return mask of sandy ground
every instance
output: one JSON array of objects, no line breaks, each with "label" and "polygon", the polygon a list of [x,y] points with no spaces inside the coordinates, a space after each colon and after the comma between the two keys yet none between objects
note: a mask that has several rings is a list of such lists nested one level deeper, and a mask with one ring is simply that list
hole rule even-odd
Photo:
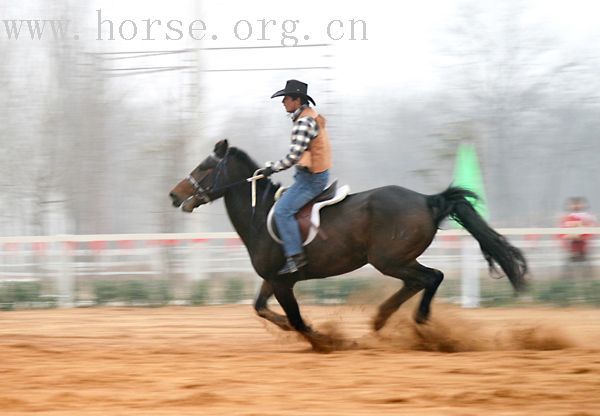
[{"label": "sandy ground", "polygon": [[415,415],[600,415],[600,309],[561,309],[539,308],[465,310],[443,305],[435,305],[433,323],[421,328],[411,323],[406,308],[377,336],[368,329],[373,306],[305,307],[303,312],[315,326],[341,340],[356,340],[352,347],[327,354],[315,353],[293,334],[284,333],[254,316],[251,306],[139,308],[121,308],[0,312],[0,415],[200,415],[362,415],[366,414]]}]

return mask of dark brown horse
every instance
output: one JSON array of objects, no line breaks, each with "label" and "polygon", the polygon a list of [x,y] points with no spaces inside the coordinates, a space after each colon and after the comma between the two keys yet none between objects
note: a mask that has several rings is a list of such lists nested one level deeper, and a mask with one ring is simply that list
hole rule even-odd
[{"label": "dark brown horse", "polygon": [[[223,141],[216,144],[213,152],[169,193],[174,205],[188,212],[205,203],[223,197],[230,220],[247,248],[254,268],[264,280],[255,303],[257,314],[286,330],[296,329],[317,349],[323,349],[322,336],[303,322],[293,290],[295,283],[302,280],[321,278],[347,273],[369,263],[383,274],[403,280],[404,286],[381,305],[373,323],[375,331],[382,328],[390,316],[407,300],[423,289],[423,296],[416,312],[415,321],[425,323],[430,315],[430,303],[444,277],[442,272],[422,265],[416,260],[432,242],[441,221],[449,216],[461,223],[479,242],[483,254],[491,269],[497,262],[518,292],[526,287],[524,276],[527,270],[526,262],[521,252],[495,231],[480,217],[466,197],[477,198],[472,192],[456,187],[450,187],[440,194],[426,196],[398,186],[388,186],[350,195],[338,204],[323,208],[321,226],[327,239],[317,238],[305,248],[309,263],[305,269],[292,275],[278,277],[277,272],[284,262],[283,249],[269,236],[266,225],[266,218],[274,202],[274,196],[278,186],[267,179],[259,180],[257,186],[257,204],[254,210],[251,205],[251,185],[246,181],[259,167],[245,152]],[[267,301],[274,294],[287,316],[278,314],[268,308]]]}]

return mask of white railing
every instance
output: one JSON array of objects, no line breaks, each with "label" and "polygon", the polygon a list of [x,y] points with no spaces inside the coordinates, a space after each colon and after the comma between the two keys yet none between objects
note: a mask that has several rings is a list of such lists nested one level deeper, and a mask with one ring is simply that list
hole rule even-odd
[{"label": "white railing", "polygon": [[[180,278],[194,280],[225,274],[250,277],[254,274],[245,248],[236,233],[176,233],[170,234],[68,235],[0,237],[0,282],[45,280],[54,282],[54,292],[61,306],[73,306],[76,282],[85,279],[130,276],[141,278]],[[479,306],[479,275],[488,268],[472,237],[465,230],[440,230],[431,246],[421,257],[420,261],[429,266],[443,270],[448,278],[461,278],[462,304],[467,307]],[[565,264],[568,254],[559,235],[591,234],[597,236],[600,232],[600,227],[592,228],[509,228],[497,230],[524,251],[533,275],[538,279],[556,276]],[[600,264],[599,240],[591,239],[589,262],[592,266]],[[362,275],[376,274],[372,267],[366,266],[354,274]]]}]

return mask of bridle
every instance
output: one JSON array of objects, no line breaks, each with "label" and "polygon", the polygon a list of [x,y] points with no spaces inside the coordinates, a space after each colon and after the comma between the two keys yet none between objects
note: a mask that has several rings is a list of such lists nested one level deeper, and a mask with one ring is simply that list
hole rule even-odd
[{"label": "bridle", "polygon": [[[262,175],[256,176],[259,170],[257,170],[252,177],[243,179],[221,186],[217,186],[218,180],[222,172],[226,167],[226,163],[229,152],[229,148],[223,157],[219,157],[214,152],[207,157],[218,163],[214,167],[207,169],[202,177],[198,180],[190,173],[186,179],[194,189],[195,192],[186,199],[187,201],[193,198],[201,202],[206,203],[212,202],[213,198],[208,194],[211,192],[222,191],[239,185],[243,183],[252,182],[252,204],[253,210],[256,205],[256,181],[264,177]],[[209,186],[201,184],[215,171],[213,184]]]},{"label": "bridle", "polygon": [[214,188],[214,184],[207,186],[201,184],[213,173],[213,171],[217,170],[215,177],[218,177],[221,171],[221,166],[223,166],[223,162],[227,156],[227,152],[223,158],[217,156],[214,152],[207,158],[213,160],[217,162],[217,165],[213,168],[207,169],[203,177],[198,180],[190,173],[186,179],[194,189],[196,191],[188,199],[192,198],[196,198],[204,203],[208,203],[212,201],[212,199],[209,194]]}]

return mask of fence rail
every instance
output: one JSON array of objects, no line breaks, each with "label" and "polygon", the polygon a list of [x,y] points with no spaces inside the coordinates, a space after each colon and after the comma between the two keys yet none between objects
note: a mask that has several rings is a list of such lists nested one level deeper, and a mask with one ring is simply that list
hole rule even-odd
[{"label": "fence rail", "polygon": [[[60,306],[72,306],[82,302],[82,289],[91,281],[106,279],[136,279],[165,280],[179,286],[196,281],[233,276],[258,283],[243,244],[235,233],[168,233],[162,234],[65,235],[0,237],[0,285],[17,282],[44,282],[46,296],[54,297]],[[594,278],[596,266],[600,265],[599,239],[592,238],[600,234],[600,227],[588,228],[509,228],[497,230],[525,252],[534,279],[548,279],[560,277],[569,265],[568,252],[564,246],[565,236],[587,234],[592,236],[585,271],[589,278]],[[419,259],[423,263],[443,270],[448,279],[460,280],[463,307],[479,306],[479,278],[486,273],[487,266],[471,236],[464,230],[440,230],[430,248]],[[372,267],[366,266],[352,274],[358,276],[378,274]]]}]

